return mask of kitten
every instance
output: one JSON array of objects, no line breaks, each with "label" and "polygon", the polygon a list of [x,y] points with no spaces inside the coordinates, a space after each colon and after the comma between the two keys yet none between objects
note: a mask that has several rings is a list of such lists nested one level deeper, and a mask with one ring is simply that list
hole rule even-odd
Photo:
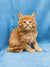
[{"label": "kitten", "polygon": [[[41,50],[42,52],[42,49],[38,47],[36,39],[37,35],[38,32],[37,32],[36,28],[37,24],[35,20],[35,15],[36,11],[30,16],[31,15],[27,15],[23,16],[18,10],[19,21],[18,24],[18,28],[13,29],[13,30],[10,36],[9,41],[9,46],[7,50],[5,51],[10,52],[23,52],[23,50],[27,50],[29,52],[35,52],[35,50],[40,52]],[[31,43],[34,47],[34,48],[33,50],[30,46]]]}]

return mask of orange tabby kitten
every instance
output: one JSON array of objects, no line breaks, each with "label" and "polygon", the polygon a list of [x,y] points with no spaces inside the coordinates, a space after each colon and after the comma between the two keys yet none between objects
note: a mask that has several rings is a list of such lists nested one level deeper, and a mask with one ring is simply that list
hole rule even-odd
[{"label": "orange tabby kitten", "polygon": [[[10,52],[22,52],[23,50],[27,50],[29,52],[35,52],[35,50],[40,52],[41,50],[42,52],[42,49],[38,47],[36,40],[37,35],[37,31],[36,28],[37,24],[35,20],[35,15],[36,11],[30,16],[31,15],[27,15],[23,16],[18,10],[19,21],[18,24],[18,28],[14,29],[13,30],[10,36],[9,41],[9,46],[7,50],[5,51]],[[30,46],[31,43],[34,47],[34,48],[33,50]]]}]

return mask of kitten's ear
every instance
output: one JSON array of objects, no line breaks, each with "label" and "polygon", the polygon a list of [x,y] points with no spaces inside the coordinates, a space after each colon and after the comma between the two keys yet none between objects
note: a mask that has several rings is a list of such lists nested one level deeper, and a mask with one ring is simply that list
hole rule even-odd
[{"label": "kitten's ear", "polygon": [[36,15],[35,16],[36,12],[35,10],[34,13],[31,15],[34,19]]},{"label": "kitten's ear", "polygon": [[19,19],[23,16],[18,10],[18,15]]}]

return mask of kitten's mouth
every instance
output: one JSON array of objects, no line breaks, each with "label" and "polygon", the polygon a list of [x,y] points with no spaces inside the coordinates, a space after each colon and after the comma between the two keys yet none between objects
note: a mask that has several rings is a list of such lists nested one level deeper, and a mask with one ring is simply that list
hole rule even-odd
[{"label": "kitten's mouth", "polygon": [[30,26],[27,26],[23,29],[28,30],[32,29],[31,28]]},{"label": "kitten's mouth", "polygon": [[30,25],[26,25],[26,27],[30,27]]},{"label": "kitten's mouth", "polygon": [[25,28],[30,28],[30,26],[26,26]]}]

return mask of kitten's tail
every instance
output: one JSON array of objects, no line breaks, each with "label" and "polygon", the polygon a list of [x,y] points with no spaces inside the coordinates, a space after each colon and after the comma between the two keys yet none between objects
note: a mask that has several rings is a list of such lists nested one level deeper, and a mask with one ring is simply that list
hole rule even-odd
[{"label": "kitten's tail", "polygon": [[13,48],[15,47],[12,48],[8,47],[9,48],[5,51],[8,52],[16,52],[17,47]]},{"label": "kitten's tail", "polygon": [[24,49],[21,47],[12,47],[14,48],[7,47],[9,48],[5,51],[8,52],[22,52],[20,51]]}]

